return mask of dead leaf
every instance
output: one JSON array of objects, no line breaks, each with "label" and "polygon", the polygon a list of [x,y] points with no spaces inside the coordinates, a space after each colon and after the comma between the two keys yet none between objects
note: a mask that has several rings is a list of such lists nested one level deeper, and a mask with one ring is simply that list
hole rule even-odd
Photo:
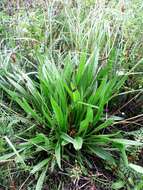
[{"label": "dead leaf", "polygon": [[10,57],[13,63],[16,63],[16,54],[14,53],[12,53]]}]

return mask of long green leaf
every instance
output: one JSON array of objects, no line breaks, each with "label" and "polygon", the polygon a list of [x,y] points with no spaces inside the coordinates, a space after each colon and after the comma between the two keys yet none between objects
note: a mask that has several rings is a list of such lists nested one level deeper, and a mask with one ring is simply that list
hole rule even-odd
[{"label": "long green leaf", "polygon": [[129,166],[130,167],[137,172],[141,174],[143,174],[143,167],[140,166],[135,164],[130,163]]},{"label": "long green leaf", "polygon": [[80,123],[79,132],[77,133],[80,133],[87,130],[87,129],[89,125],[89,123],[92,123],[93,121],[93,111],[91,107],[88,107],[87,110],[86,118]]},{"label": "long green leaf", "polygon": [[79,64],[77,73],[76,78],[77,83],[78,85],[80,81],[85,70],[85,65],[86,67],[85,62],[86,64],[87,53],[83,51],[80,58],[80,63]]},{"label": "long green leaf", "polygon": [[37,182],[36,186],[36,190],[42,190],[43,188],[44,181],[46,176],[47,168],[43,169],[43,170]]},{"label": "long green leaf", "polygon": [[61,138],[69,143],[73,143],[72,144],[74,143],[74,139],[67,134],[66,133],[62,133],[61,136]]},{"label": "long green leaf", "polygon": [[105,128],[111,126],[109,125],[113,124],[113,120],[111,119],[109,119],[107,120],[103,123],[94,129],[91,133],[91,134],[96,133],[101,130]]},{"label": "long green leaf", "polygon": [[51,97],[51,104],[55,114],[56,119],[58,123],[61,128],[62,129],[66,130],[65,129],[64,117],[61,109],[55,100]]},{"label": "long green leaf", "polygon": [[33,174],[34,174],[40,170],[46,165],[47,165],[49,161],[49,157],[48,159],[42,160],[41,162],[34,166],[30,173]]},{"label": "long green leaf", "polygon": [[109,161],[115,164],[115,161],[112,155],[101,147],[95,147],[97,146],[93,147],[89,147],[89,150],[93,153],[97,155],[99,157],[107,161]]},{"label": "long green leaf", "polygon": [[29,104],[26,99],[23,98],[23,101],[19,99],[16,99],[17,103],[24,109],[27,114],[31,114],[30,115],[41,123],[43,122],[42,118],[37,114],[35,110],[33,110]]},{"label": "long green leaf", "polygon": [[55,149],[55,155],[57,163],[60,169],[61,169],[61,147],[60,143],[57,143]]},{"label": "long green leaf", "polygon": [[124,139],[118,139],[114,138],[116,139],[111,139],[111,141],[117,143],[122,144],[128,146],[142,146],[143,144],[143,143],[136,141]]},{"label": "long green leaf", "polygon": [[22,157],[16,149],[10,140],[6,135],[5,138],[5,139],[9,145],[13,150],[15,154],[16,156],[17,154],[17,157],[22,164],[26,167],[26,165],[23,158]]}]

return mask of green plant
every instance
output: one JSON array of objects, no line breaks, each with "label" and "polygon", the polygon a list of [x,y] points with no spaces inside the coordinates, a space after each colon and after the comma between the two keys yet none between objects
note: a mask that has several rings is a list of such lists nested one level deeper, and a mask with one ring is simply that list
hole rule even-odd
[{"label": "green plant", "polygon": [[116,54],[116,49],[113,49],[108,60],[107,64],[103,66],[98,63],[98,48],[96,48],[90,56],[89,56],[84,49],[75,62],[74,58],[69,53],[63,60],[61,65],[56,64],[52,59],[50,60],[39,56],[40,65],[37,73],[33,73],[36,75],[36,80],[33,80],[31,75],[22,71],[13,69],[13,73],[5,71],[1,77],[1,88],[10,96],[11,100],[17,103],[22,108],[29,119],[37,128],[35,135],[29,139],[23,137],[17,137],[27,142],[18,145],[16,149],[8,137],[4,137],[17,156],[19,161],[25,165],[25,162],[29,155],[39,154],[41,152],[46,152],[47,158],[43,160],[35,166],[31,172],[33,174],[42,169],[44,169],[40,176],[39,180],[37,184],[39,189],[43,180],[50,163],[52,169],[57,161],[59,168],[62,168],[61,161],[64,159],[70,160],[67,156],[71,155],[82,164],[85,160],[85,154],[95,155],[106,161],[116,164],[116,160],[113,153],[115,151],[120,151],[126,165],[128,165],[127,157],[125,152],[126,146],[135,145],[141,145],[141,143],[136,141],[127,140],[123,138],[119,130],[115,129],[112,133],[108,128],[111,128],[114,124],[116,117],[112,116],[107,116],[105,109],[110,102],[114,94],[116,94],[123,84],[127,76],[120,76],[117,72],[112,70]]}]

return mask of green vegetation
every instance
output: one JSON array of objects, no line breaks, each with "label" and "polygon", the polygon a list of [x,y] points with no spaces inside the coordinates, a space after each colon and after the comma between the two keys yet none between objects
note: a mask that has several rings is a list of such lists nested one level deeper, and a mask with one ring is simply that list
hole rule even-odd
[{"label": "green vegetation", "polygon": [[0,92],[1,96],[0,103],[0,165],[2,169],[0,173],[0,189],[25,189],[32,190],[49,189],[53,190],[78,189],[108,189],[143,190],[143,162],[142,158],[143,148],[143,109],[142,105],[143,97],[143,60],[142,33],[143,25],[142,21],[143,15],[142,11],[143,5],[141,0],[128,1],[124,2],[112,1],[99,2],[86,0],[82,1],[26,1],[2,2],[0,16],[1,20],[0,31],[1,45],[0,60]]}]

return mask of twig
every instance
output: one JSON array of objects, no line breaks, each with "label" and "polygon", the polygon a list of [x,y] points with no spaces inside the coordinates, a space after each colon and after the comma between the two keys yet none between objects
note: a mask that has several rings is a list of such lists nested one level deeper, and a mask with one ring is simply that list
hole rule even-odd
[{"label": "twig", "polygon": [[0,160],[0,164],[11,162],[15,161],[15,159],[10,159],[6,160]]},{"label": "twig", "polygon": [[20,190],[22,190],[23,187],[30,177],[31,176],[30,174],[22,184],[19,189]]},{"label": "twig", "polygon": [[142,92],[139,93],[132,98],[126,103],[114,112],[111,114],[114,115],[117,113],[119,112],[117,111],[119,111],[125,107],[131,102],[138,97],[141,93]]}]

